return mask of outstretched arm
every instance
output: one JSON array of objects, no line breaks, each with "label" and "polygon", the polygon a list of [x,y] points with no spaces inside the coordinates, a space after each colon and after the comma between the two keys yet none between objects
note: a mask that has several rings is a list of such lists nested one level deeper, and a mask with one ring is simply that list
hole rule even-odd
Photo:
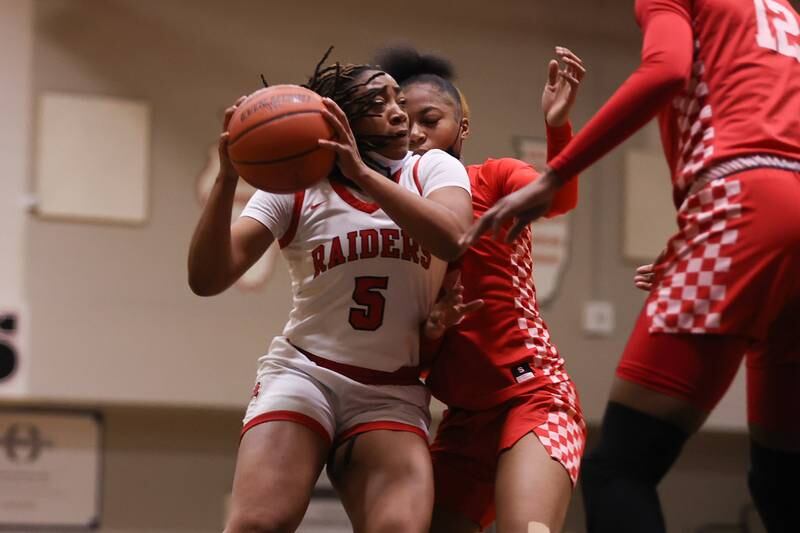
[{"label": "outstretched arm", "polygon": [[693,34],[689,16],[680,0],[640,0],[637,7],[644,34],[641,64],[561,154],[549,163],[549,168],[540,179],[501,200],[472,226],[462,241],[464,246],[470,246],[483,232],[494,231],[496,238],[504,222],[512,218],[517,219],[505,239],[513,240],[529,223],[547,212],[559,188],[572,176],[583,170],[627,138],[650,120],[686,83],[690,75],[693,53]]}]

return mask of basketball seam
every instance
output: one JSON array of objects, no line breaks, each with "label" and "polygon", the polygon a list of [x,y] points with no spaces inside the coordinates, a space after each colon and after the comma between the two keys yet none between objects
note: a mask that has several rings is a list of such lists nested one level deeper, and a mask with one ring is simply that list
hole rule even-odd
[{"label": "basketball seam", "polygon": [[237,160],[231,160],[233,164],[244,165],[262,165],[279,163],[304,156],[315,151],[321,147],[314,147],[307,150],[291,155],[276,159],[266,160],[251,161]]},{"label": "basketball seam", "polygon": [[239,133],[235,139],[229,139],[228,146],[230,147],[237,142],[245,135],[253,130],[262,126],[287,117],[304,114],[310,114],[314,113],[321,114],[320,110],[304,110],[302,111],[297,111],[291,112],[275,117],[271,117],[251,126]]}]

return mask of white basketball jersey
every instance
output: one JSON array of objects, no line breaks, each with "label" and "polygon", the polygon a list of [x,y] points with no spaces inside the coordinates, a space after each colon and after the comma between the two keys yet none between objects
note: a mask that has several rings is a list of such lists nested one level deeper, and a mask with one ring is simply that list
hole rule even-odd
[{"label": "white basketball jersey", "polygon": [[[348,365],[389,372],[419,364],[419,330],[437,297],[447,264],[435,257],[404,231],[376,204],[341,183],[324,180],[315,186],[293,195],[280,195],[257,191],[241,214],[262,222],[276,237],[288,262],[293,286],[293,308],[283,333],[292,344],[317,356]],[[469,190],[469,179],[462,164],[443,151],[433,150],[422,156],[408,154],[403,161],[392,161],[377,157],[400,186],[424,197],[443,187],[454,186]]]}]

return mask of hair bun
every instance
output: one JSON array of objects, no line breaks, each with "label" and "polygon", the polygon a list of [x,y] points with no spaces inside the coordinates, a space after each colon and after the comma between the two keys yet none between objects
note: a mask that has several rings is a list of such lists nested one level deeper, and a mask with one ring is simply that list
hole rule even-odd
[{"label": "hair bun", "polygon": [[422,75],[435,75],[449,81],[453,80],[455,76],[452,64],[445,58],[432,53],[422,54],[412,46],[407,45],[387,46],[376,53],[373,63],[389,74],[400,84],[411,78]]}]

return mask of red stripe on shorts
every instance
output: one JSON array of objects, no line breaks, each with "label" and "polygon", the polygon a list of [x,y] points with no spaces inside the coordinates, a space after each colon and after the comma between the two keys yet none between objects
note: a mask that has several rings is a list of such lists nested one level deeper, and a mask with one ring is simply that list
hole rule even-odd
[{"label": "red stripe on shorts", "polygon": [[319,435],[325,440],[327,444],[331,444],[331,437],[321,423],[309,416],[298,412],[282,410],[263,413],[253,418],[244,425],[240,434],[240,440],[247,431],[258,425],[268,422],[275,421],[285,421],[294,422],[304,426],[310,429]]},{"label": "red stripe on shorts", "polygon": [[338,446],[347,440],[355,436],[373,431],[383,430],[405,432],[414,433],[424,439],[427,444],[428,436],[425,431],[418,427],[405,423],[393,421],[373,421],[355,425],[336,436],[334,447]]},{"label": "red stripe on shorts", "polygon": [[292,346],[318,366],[335,372],[363,384],[372,385],[420,385],[422,384],[419,378],[421,369],[418,367],[404,367],[392,372],[387,372],[344,364],[323,358],[313,354],[297,346],[290,342]]}]

